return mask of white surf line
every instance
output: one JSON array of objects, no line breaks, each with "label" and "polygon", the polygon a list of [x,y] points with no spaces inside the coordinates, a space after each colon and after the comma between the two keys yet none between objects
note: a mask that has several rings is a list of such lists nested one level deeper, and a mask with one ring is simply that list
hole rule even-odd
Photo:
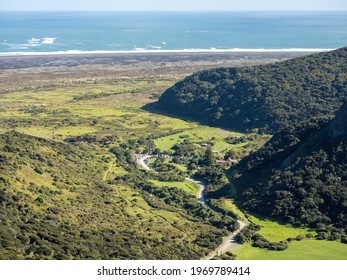
[{"label": "white surf line", "polygon": [[[164,53],[289,53],[293,52],[302,53],[311,53],[332,51],[336,49],[325,48],[327,49],[309,48],[295,48],[273,49],[247,49],[234,48],[230,49],[195,49],[161,50],[155,50],[141,49],[112,51],[112,50],[107,51],[99,50],[90,51],[74,50],[70,50],[47,52],[25,52],[21,51],[13,52],[1,52],[0,56],[34,56],[57,55],[75,55],[84,54],[88,55],[97,54],[140,54],[153,53],[157,54]],[[49,39],[55,39],[53,38],[46,38]],[[52,41],[46,41],[50,43]]]}]

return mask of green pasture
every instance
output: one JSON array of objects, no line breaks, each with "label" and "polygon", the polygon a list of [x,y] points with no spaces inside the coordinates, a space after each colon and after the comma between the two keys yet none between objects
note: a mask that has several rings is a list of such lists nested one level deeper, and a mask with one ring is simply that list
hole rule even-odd
[{"label": "green pasture", "polygon": [[271,242],[277,242],[285,240],[288,238],[294,238],[300,235],[304,236],[308,233],[316,234],[307,228],[294,227],[288,224],[282,224],[278,222],[258,215],[247,213],[247,215],[243,212],[235,205],[231,199],[223,200],[224,208],[233,212],[239,216],[242,220],[249,223],[250,222],[260,226],[262,228],[257,232]]},{"label": "green pasture", "polygon": [[151,180],[152,183],[159,187],[165,187],[163,186],[171,187],[175,187],[180,189],[186,192],[191,195],[197,195],[198,189],[199,191],[199,186],[196,184],[190,181],[186,180],[183,182],[163,182],[156,180]]},{"label": "green pasture", "polygon": [[294,241],[290,243],[287,250],[283,251],[271,251],[263,249],[252,247],[249,243],[242,246],[231,251],[237,255],[237,260],[347,260],[347,245],[342,243],[333,241],[317,240],[303,240],[301,241]]},{"label": "green pasture", "polygon": [[303,235],[304,236],[309,233],[316,234],[309,229],[306,228],[294,227],[288,224],[281,224],[275,221],[259,216],[249,215],[248,220],[262,227],[258,233],[263,236],[271,242],[278,242],[284,240],[288,238],[293,238],[299,235]]},{"label": "green pasture", "polygon": [[[212,151],[221,152],[225,152],[226,150],[236,146],[237,145],[231,145],[225,142],[224,138],[232,136],[242,136],[243,134],[239,133],[226,131],[219,128],[215,128],[201,125],[195,123],[191,123],[191,127],[185,131],[159,138],[155,140],[155,144],[159,149],[163,151],[167,151],[171,149],[176,143],[184,141],[184,139],[187,139],[194,143],[207,143],[205,142],[213,143]],[[178,127],[174,127],[172,128],[179,129]]]},{"label": "green pasture", "polygon": [[[167,116],[151,113],[141,109],[147,103],[155,101],[152,95],[162,92],[177,80],[174,76],[171,80],[160,80],[156,81],[139,79],[122,80],[111,82],[107,84],[88,84],[54,88],[6,93],[2,95],[2,102],[0,106],[0,133],[13,129],[20,132],[47,139],[62,140],[72,137],[88,134],[93,135],[116,135],[121,140],[143,136],[153,135],[168,134],[167,136],[156,138],[155,145],[162,151],[168,151],[177,143],[186,139],[196,143],[203,143],[208,142],[213,144],[213,152],[224,154],[229,148],[243,149],[247,143],[232,145],[225,142],[225,137],[236,136],[242,136],[243,134],[226,131],[218,128],[209,127]],[[184,171],[186,167],[176,166]]]}]

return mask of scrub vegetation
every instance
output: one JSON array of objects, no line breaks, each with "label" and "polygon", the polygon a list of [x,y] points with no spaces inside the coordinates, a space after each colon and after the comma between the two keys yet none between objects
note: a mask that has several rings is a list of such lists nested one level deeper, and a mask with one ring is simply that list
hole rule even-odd
[{"label": "scrub vegetation", "polygon": [[[332,119],[344,93],[346,75],[333,72],[340,66],[337,58],[344,58],[345,48],[333,54],[313,56],[270,66],[201,72],[179,83],[181,75],[117,77],[102,79],[88,79],[49,85],[45,83],[21,88],[2,89],[0,108],[0,259],[201,259],[213,252],[231,232],[239,228],[238,219],[248,224],[236,238],[243,245],[215,258],[264,259],[346,259],[345,174],[345,114],[346,106]],[[220,112],[220,118],[210,120],[216,127],[174,117],[169,109],[164,115],[152,106],[164,91],[159,103],[184,83],[184,87],[191,88],[187,81],[200,82],[211,74],[215,77],[201,86],[205,90],[227,73],[235,75],[237,87],[247,86],[242,93],[254,88],[236,79],[259,76],[262,83],[273,77],[268,73],[279,68],[278,76],[284,75],[285,69],[311,65],[311,61],[318,62],[324,57],[328,78],[320,81],[330,81],[334,73],[337,82],[327,89],[327,93],[338,91],[325,108],[331,117],[301,122],[301,117],[294,120],[298,123],[273,136],[270,134],[285,126],[292,117],[284,113],[283,122],[271,122],[263,113],[259,119],[269,124],[244,121],[239,127],[216,121],[224,119],[226,111],[208,111],[215,117]],[[197,198],[200,189],[197,179],[205,183],[204,197],[209,207],[205,207]],[[274,118],[282,112],[283,99],[272,109]],[[320,111],[323,105],[318,97],[310,99]],[[326,70],[315,70],[315,82]],[[307,95],[293,114],[305,104]],[[312,81],[308,87],[312,89],[318,84]],[[224,81],[214,89],[224,88]],[[138,165],[141,159],[146,161],[146,165]],[[239,132],[232,131],[220,127],[229,127]],[[299,90],[305,87],[301,79]],[[256,88],[255,92],[261,95],[262,90]],[[246,106],[246,112],[255,113]],[[313,109],[303,118],[309,118]],[[218,92],[213,90],[213,96],[218,96]],[[274,95],[268,94],[271,102]],[[207,123],[198,117],[194,119]]]}]

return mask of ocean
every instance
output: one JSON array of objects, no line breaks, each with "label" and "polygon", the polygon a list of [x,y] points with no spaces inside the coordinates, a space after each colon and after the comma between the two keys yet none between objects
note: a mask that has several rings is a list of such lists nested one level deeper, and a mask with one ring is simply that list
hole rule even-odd
[{"label": "ocean", "polygon": [[347,45],[347,12],[0,12],[0,55],[6,55],[68,53],[147,52],[192,51],[236,51],[317,50],[335,49]]}]

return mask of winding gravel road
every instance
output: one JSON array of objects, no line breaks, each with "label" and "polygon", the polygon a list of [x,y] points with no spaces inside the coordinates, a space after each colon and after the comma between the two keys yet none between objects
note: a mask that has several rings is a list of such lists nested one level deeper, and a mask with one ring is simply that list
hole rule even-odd
[{"label": "winding gravel road", "polygon": [[[204,258],[206,260],[210,260],[214,258],[214,257],[222,254],[230,250],[238,247],[242,245],[234,240],[236,236],[247,224],[240,220],[236,220],[239,224],[239,229],[233,232],[224,240],[220,246]],[[211,209],[208,205],[205,199],[204,195],[204,191],[206,188],[205,184],[203,182],[195,180],[191,178],[187,178],[185,179],[195,183],[200,186],[200,189],[197,195],[197,199],[205,208],[210,209]],[[139,165],[147,170],[151,170],[155,172],[154,170],[153,170],[147,165],[146,160],[153,157],[153,155],[144,154],[144,155],[140,154],[136,154],[135,157],[136,161]]]}]

